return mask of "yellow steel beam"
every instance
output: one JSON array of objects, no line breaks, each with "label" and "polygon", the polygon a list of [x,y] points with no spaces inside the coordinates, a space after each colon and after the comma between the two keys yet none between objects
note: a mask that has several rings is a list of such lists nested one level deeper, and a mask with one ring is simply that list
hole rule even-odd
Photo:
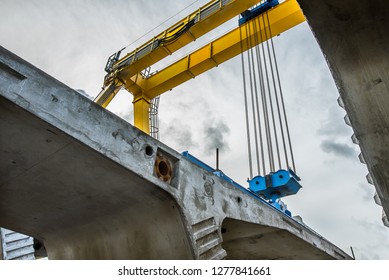
[{"label": "yellow steel beam", "polygon": [[[133,107],[134,105],[134,125],[149,135],[149,110],[151,99],[142,94],[134,94]],[[128,82],[133,87],[128,88],[120,80],[116,79],[101,91],[94,101],[98,104],[105,108],[106,108],[111,101],[120,89],[124,86],[128,90],[132,90],[134,91],[138,89],[138,87],[135,82]]]},{"label": "yellow steel beam", "polygon": [[110,103],[117,93],[121,88],[123,86],[122,82],[117,79],[115,79],[115,80],[101,90],[101,91],[94,100],[94,102],[105,108],[107,107],[109,103]]},{"label": "yellow steel beam", "polygon": [[[138,113],[145,111],[146,104],[152,99],[143,93],[139,85],[144,78],[138,73],[144,69],[152,65],[157,62],[217,27],[242,12],[261,2],[261,0],[213,0],[208,3],[155,37],[117,61],[113,67],[113,71],[106,76],[104,82],[104,87],[94,101],[104,107],[107,107],[117,93],[123,86],[134,95],[134,107],[139,108],[135,114],[134,119],[144,116],[144,113]],[[147,132],[145,123],[147,121],[135,121],[135,125],[140,124],[143,131]],[[176,38],[173,37],[179,34],[183,27],[188,26],[191,21],[190,28]],[[141,96],[147,103],[140,105],[138,103],[139,98],[135,98],[135,96]],[[167,39],[174,38],[171,42]]]},{"label": "yellow steel beam", "polygon": [[[149,109],[151,99],[228,60],[245,51],[255,45],[248,45],[247,42],[259,44],[266,39],[258,35],[269,29],[267,18],[263,21],[263,15],[251,20],[212,42],[188,55],[180,60],[166,67],[148,78],[144,78],[139,72],[145,67],[143,63],[152,63],[161,59],[166,56],[166,49],[169,52],[177,49],[158,48],[165,50],[165,55],[161,54],[155,49],[142,59],[139,58],[131,64],[131,67],[116,69],[113,76],[105,81],[109,82],[95,100],[99,104],[106,107],[120,89],[124,87],[134,95],[134,125],[149,134]],[[305,18],[296,0],[288,0],[278,5],[267,12],[269,19],[271,32],[273,37],[287,30],[304,21]],[[204,26],[208,31],[201,30],[195,31],[194,26],[190,29],[189,35],[192,39],[193,35],[200,36],[226,20],[216,22],[212,28],[208,28],[206,23]],[[186,44],[193,40],[187,41],[184,34],[181,44]],[[230,0],[236,4],[250,1],[234,1]],[[125,58],[121,59],[118,63],[128,58],[128,54]],[[252,1],[248,6],[253,6]],[[220,10],[215,16],[220,14]],[[186,20],[190,20],[190,15]]]},{"label": "yellow steel beam", "polygon": [[[254,45],[248,46],[247,41],[255,42],[258,44],[264,41],[265,29],[268,29],[267,18],[263,21],[264,14],[251,20],[228,33],[185,57],[161,70],[148,78],[144,79],[138,79],[136,82],[137,86],[132,86],[133,93],[137,91],[151,99],[197,76],[245,51]],[[271,33],[273,37],[305,21],[305,18],[296,0],[288,0],[276,6],[267,12],[269,18]],[[259,33],[262,32],[262,40]],[[254,40],[255,36],[260,40]]]},{"label": "yellow steel beam", "polygon": [[[115,63],[113,67],[114,71],[106,78],[106,84],[111,82],[116,74],[120,73],[120,77],[131,77],[146,68],[157,62],[205,34],[237,15],[249,9],[260,2],[262,0],[229,0],[225,1],[219,0],[213,0],[208,3],[191,14],[178,22],[163,32],[128,54]],[[190,29],[176,38],[173,37],[180,32],[190,22]],[[169,38],[174,38],[174,40],[169,41]]]}]

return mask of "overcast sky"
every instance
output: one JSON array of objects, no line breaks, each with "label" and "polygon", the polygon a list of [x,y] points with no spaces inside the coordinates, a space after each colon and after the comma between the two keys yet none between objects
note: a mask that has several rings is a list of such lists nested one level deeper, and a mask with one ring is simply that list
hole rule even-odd
[{"label": "overcast sky", "polygon": [[[306,22],[274,39],[295,155],[297,173],[301,178],[303,187],[297,195],[284,199],[293,215],[300,215],[308,226],[350,254],[351,245],[358,259],[389,259],[389,230],[381,222],[381,208],[373,202],[374,187],[366,182],[367,167],[358,161],[359,147],[351,142],[352,129],[345,124],[343,118],[346,112],[337,105],[338,93],[322,54]],[[74,89],[81,89],[91,96],[96,96],[102,85],[106,60],[112,54],[158,26],[155,30],[128,48],[128,52],[187,14],[209,0],[200,0],[164,25],[160,24],[195,1],[191,0],[118,0],[114,1],[70,0],[0,0],[0,44]],[[246,143],[241,65],[239,56],[161,96],[160,117],[161,141],[179,151],[189,150],[192,154],[214,166],[214,147],[222,148],[220,166],[225,173],[246,187],[246,180],[249,175]],[[121,91],[108,109],[132,123],[132,95]],[[201,45],[223,31],[218,30],[196,43]],[[224,32],[237,24],[236,19],[226,25]],[[179,53],[181,54],[195,48],[189,47]],[[179,57],[170,57],[167,61],[175,60]]]}]

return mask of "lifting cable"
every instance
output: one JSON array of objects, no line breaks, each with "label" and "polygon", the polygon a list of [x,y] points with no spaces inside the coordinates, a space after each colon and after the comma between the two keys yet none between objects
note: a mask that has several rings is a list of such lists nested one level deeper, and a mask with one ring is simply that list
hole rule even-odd
[{"label": "lifting cable", "polygon": [[[285,106],[277,62],[268,13],[265,12],[241,29],[241,48],[245,44],[247,51],[241,53],[241,58],[243,78],[243,85],[248,149],[250,178],[253,178],[253,170],[255,166],[259,175],[265,175],[278,171],[275,169],[290,169],[296,171]],[[243,40],[242,33],[246,32],[246,39]]]},{"label": "lifting cable", "polygon": [[[290,153],[292,167],[295,173],[297,171],[296,170],[293,152],[290,135],[289,128],[286,111],[285,106],[281,84],[276,56],[273,40],[272,38],[273,38],[271,31],[269,17],[267,12],[266,15],[269,28],[270,39],[272,52],[273,54],[274,62],[276,73],[278,84],[282,108],[283,118],[284,116],[285,131],[287,138],[288,142],[288,146]],[[282,135],[284,146],[284,152],[286,159],[287,164],[289,167],[287,148],[285,144],[285,139],[284,130],[282,124],[281,118],[280,116],[280,120]],[[279,109],[278,100],[277,105],[279,111]]]}]

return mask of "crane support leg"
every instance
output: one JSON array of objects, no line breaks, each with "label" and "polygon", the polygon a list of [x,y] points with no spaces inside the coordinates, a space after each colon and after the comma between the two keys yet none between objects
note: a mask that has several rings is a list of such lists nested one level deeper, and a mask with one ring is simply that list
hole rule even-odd
[{"label": "crane support leg", "polygon": [[134,95],[133,107],[134,105],[134,125],[139,129],[148,134],[150,133],[149,116],[150,100],[146,99],[144,96],[136,97]]}]

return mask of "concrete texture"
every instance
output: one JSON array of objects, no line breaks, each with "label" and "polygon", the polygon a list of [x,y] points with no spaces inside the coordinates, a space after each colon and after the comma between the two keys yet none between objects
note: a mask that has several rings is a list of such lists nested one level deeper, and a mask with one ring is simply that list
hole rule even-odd
[{"label": "concrete texture", "polygon": [[389,94],[389,39],[388,35],[389,25],[389,5],[387,1],[383,0],[372,1],[364,0],[355,1],[351,0],[298,0],[302,9],[328,63],[341,97],[339,103],[347,112],[345,119],[347,124],[351,125],[355,134],[352,138],[354,143],[359,144],[361,151],[360,159],[362,163],[366,163],[369,171],[367,178],[369,182],[375,185],[377,193],[374,200],[383,207],[383,221],[385,225],[389,226],[387,218],[389,214],[389,145]]},{"label": "concrete texture", "polygon": [[191,163],[180,154],[142,132],[1,47],[0,54],[0,143],[1,150],[0,173],[0,226],[30,235],[44,242],[50,259],[299,259],[350,259],[348,255],[312,230],[252,196]]}]

